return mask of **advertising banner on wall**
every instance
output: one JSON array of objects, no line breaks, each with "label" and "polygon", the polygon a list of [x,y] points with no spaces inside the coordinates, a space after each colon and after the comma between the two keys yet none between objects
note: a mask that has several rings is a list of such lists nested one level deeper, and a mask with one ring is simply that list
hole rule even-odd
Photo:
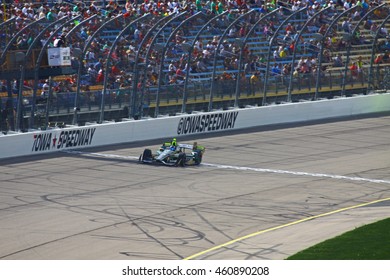
[{"label": "advertising banner on wall", "polygon": [[49,66],[69,66],[71,65],[70,48],[68,47],[64,47],[66,48],[49,48],[48,51],[48,62]]}]

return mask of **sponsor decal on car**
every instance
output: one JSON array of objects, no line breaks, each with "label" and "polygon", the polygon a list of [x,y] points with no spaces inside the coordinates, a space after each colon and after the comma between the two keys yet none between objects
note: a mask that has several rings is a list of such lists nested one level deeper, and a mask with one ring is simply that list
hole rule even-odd
[{"label": "sponsor decal on car", "polygon": [[32,147],[33,152],[62,149],[65,148],[74,147],[87,146],[91,145],[96,128],[88,128],[86,129],[81,129],[67,130],[61,131],[57,139],[57,132],[50,132],[44,133],[34,134],[33,139],[34,139]]},{"label": "sponsor decal on car", "polygon": [[177,130],[177,134],[180,135],[196,133],[210,131],[214,131],[230,129],[234,128],[235,123],[239,112],[235,111],[236,112],[213,113],[209,114],[189,116],[183,117],[179,120],[179,122]]}]

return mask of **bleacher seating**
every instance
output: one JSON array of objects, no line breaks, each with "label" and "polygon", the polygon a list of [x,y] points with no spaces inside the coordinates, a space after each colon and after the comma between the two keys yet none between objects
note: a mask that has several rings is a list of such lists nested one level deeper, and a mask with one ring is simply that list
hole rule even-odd
[{"label": "bleacher seating", "polygon": [[[107,110],[131,106],[131,114],[173,114],[181,111],[183,102],[190,104],[186,110],[206,110],[248,105],[298,101],[303,98],[314,98],[316,91],[322,97],[331,98],[336,95],[346,94],[345,89],[352,94],[358,88],[360,92],[381,87],[381,79],[390,63],[387,53],[390,49],[390,40],[385,36],[380,36],[376,45],[372,44],[377,33],[362,25],[366,22],[354,17],[354,9],[347,12],[340,6],[324,12],[325,16],[318,15],[311,21],[314,12],[303,10],[293,15],[292,6],[293,1],[279,1],[279,7],[284,7],[268,17],[261,13],[261,8],[254,6],[253,11],[234,9],[219,16],[206,9],[200,14],[191,18],[196,12],[188,10],[186,14],[168,16],[164,14],[157,15],[133,25],[118,41],[112,55],[108,58],[108,52],[124,27],[140,16],[135,13],[125,16],[124,6],[115,7],[111,2],[105,7],[98,7],[97,17],[88,21],[89,14],[58,31],[66,35],[66,46],[71,47],[72,65],[65,74],[55,67],[47,67],[49,72],[39,71],[39,81],[33,81],[31,67],[36,60],[36,52],[28,58],[27,76],[23,82],[30,90],[22,90],[22,94],[29,104],[33,103],[33,94],[40,95],[47,73],[53,73],[53,89],[54,95],[51,113],[72,113],[76,103],[82,112],[98,111],[102,105]],[[24,33],[35,37],[40,36],[44,42],[54,30],[54,26],[45,34],[40,32],[49,24],[47,20],[30,27],[19,26],[16,20],[7,22],[3,18],[0,22],[0,53],[9,55],[1,64],[0,80],[3,88],[11,88],[7,80],[16,81],[13,92],[2,90],[1,94],[3,110],[9,97],[18,102],[19,61],[10,53],[26,51],[28,45],[17,45],[13,36],[18,32],[22,38]],[[371,13],[367,18],[371,24],[381,25],[389,11],[390,0],[386,0],[386,5],[378,9],[381,13]],[[333,24],[333,28],[326,38],[321,37],[321,26]],[[73,4],[72,9],[87,9],[93,2]],[[375,56],[384,57],[382,61],[371,66],[372,50]],[[310,23],[294,45],[296,35],[309,20]],[[352,36],[350,31],[359,24],[359,38]],[[350,20],[352,28],[347,32],[342,22]],[[318,61],[321,46],[325,46],[323,61]],[[359,63],[357,74],[350,68],[353,63]],[[290,35],[286,35],[291,25],[296,28]],[[341,64],[334,63],[334,58],[341,56]],[[71,74],[77,74],[80,68],[81,76],[69,78]],[[336,23],[332,21],[343,13]],[[302,61],[309,66],[301,68]],[[390,29],[390,24],[386,22],[385,27]],[[15,43],[6,48],[8,42]],[[270,38],[275,38],[270,46]],[[185,68],[189,57],[189,67]],[[320,70],[320,80],[316,79]],[[286,52],[280,57],[282,49]],[[219,44],[221,49],[214,50]]]}]

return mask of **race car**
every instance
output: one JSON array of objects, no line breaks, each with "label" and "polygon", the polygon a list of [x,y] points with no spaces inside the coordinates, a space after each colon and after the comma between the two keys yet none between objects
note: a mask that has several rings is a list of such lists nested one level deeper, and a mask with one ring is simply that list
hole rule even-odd
[{"label": "race car", "polygon": [[197,145],[197,143],[192,144],[176,144],[176,142],[173,146],[171,142],[165,142],[156,153],[152,153],[151,149],[145,149],[143,153],[139,156],[139,162],[143,163],[156,164],[161,164],[169,166],[181,166],[198,165],[201,163],[202,159],[205,149],[205,147]]}]

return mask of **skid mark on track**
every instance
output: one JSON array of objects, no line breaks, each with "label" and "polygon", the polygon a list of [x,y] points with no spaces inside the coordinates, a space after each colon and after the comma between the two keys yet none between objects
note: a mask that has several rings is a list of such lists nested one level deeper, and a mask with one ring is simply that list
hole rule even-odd
[{"label": "skid mark on track", "polygon": [[390,197],[381,199],[347,207],[324,213],[317,215],[312,216],[285,224],[263,230],[256,232],[234,239],[222,244],[213,247],[184,258],[184,260],[188,260],[195,259],[199,257],[203,256],[211,252],[213,252],[222,248],[225,248],[229,246],[238,242],[246,240],[250,238],[258,236],[262,234],[280,229],[299,224],[305,222],[323,217],[329,216],[338,213],[343,212],[354,209],[379,203],[381,202],[390,201]]},{"label": "skid mark on track", "polygon": [[[219,169],[226,169],[242,171],[249,171],[265,173],[285,174],[298,176],[315,177],[335,179],[339,180],[356,181],[373,183],[382,184],[390,184],[389,180],[374,179],[361,177],[355,177],[339,175],[334,174],[314,173],[297,171],[281,170],[275,169],[259,168],[240,166],[224,165],[220,164],[206,163],[202,163],[201,166],[211,167]],[[133,156],[125,156],[112,154],[98,153],[93,153],[77,151],[64,151],[65,153],[74,154],[78,154],[86,156],[99,157],[118,159],[125,159],[138,160],[139,157]]]}]

